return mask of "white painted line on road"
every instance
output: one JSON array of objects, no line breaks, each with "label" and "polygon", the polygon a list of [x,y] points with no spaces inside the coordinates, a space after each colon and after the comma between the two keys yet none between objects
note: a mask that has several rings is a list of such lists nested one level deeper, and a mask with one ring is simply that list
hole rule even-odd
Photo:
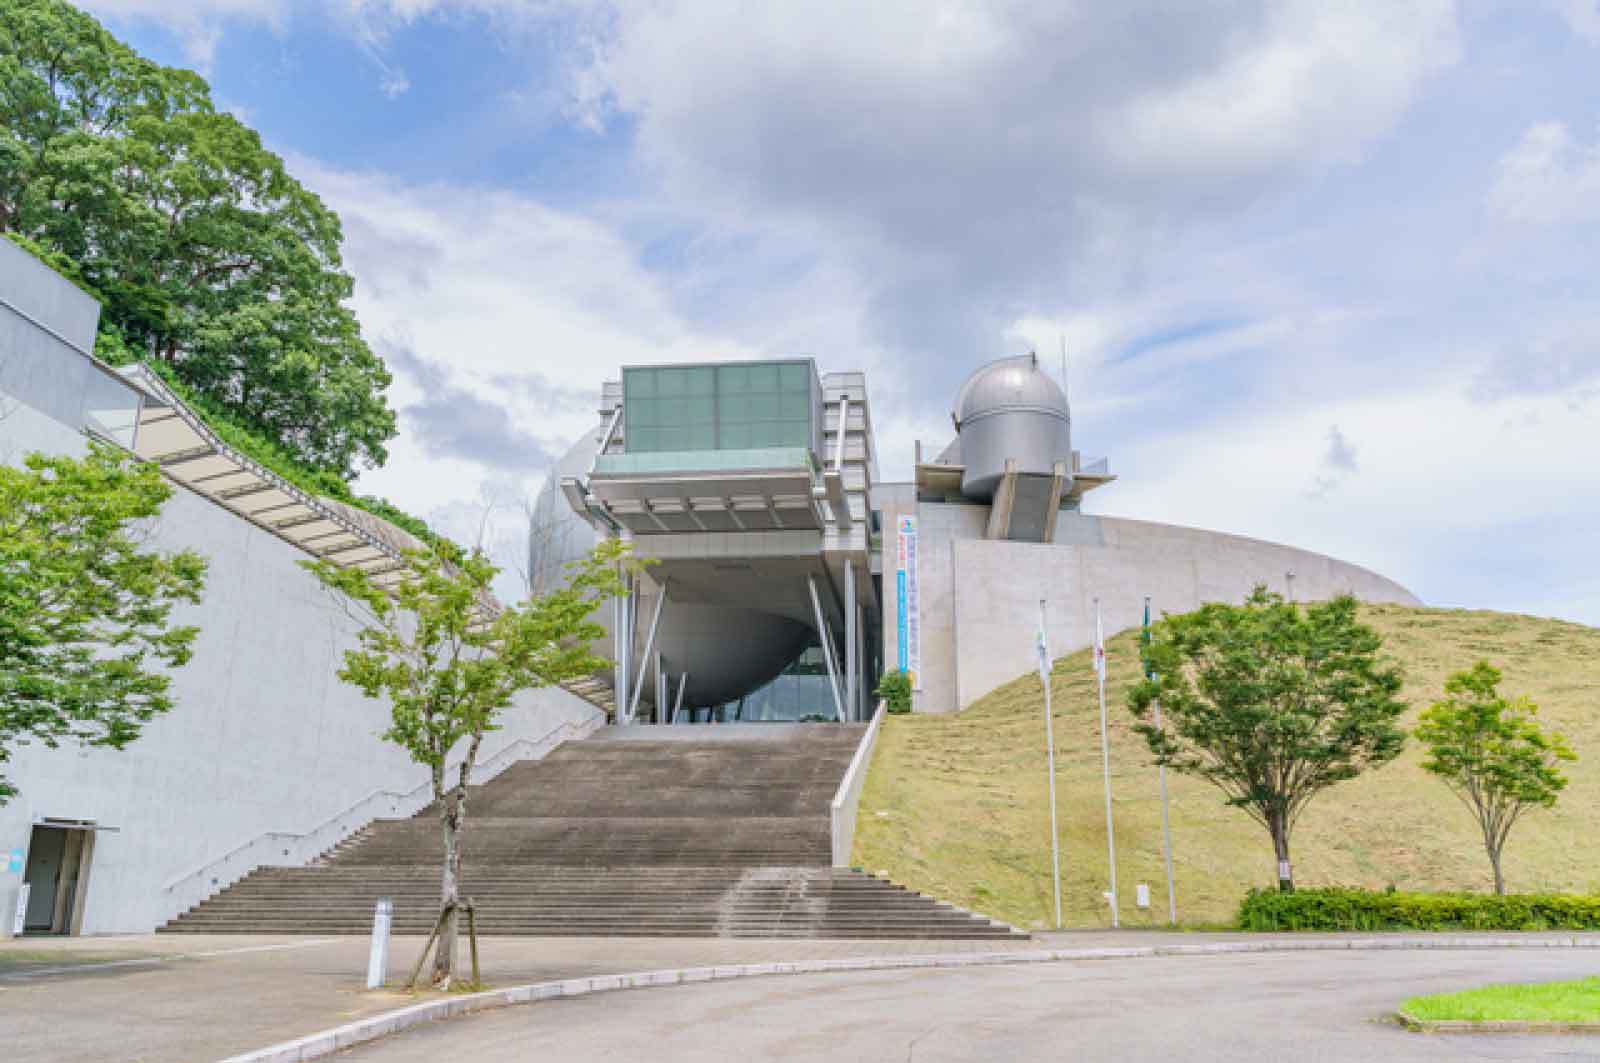
[{"label": "white painted line on road", "polygon": [[338,942],[340,938],[325,938],[287,943],[251,946],[174,955],[174,958],[199,957],[215,957],[253,953],[294,950],[330,944]]},{"label": "white painted line on road", "polygon": [[425,1002],[231,1057],[221,1063],[301,1063],[417,1025],[479,1011],[561,997],[572,997],[631,988],[761,976],[918,968],[923,969],[1111,959],[1233,955],[1278,952],[1533,949],[1600,949],[1600,936],[1583,937],[1499,938],[1481,937],[1373,937],[1214,942],[1184,945],[972,952],[729,965],[592,976],[512,987]]},{"label": "white painted line on road", "polygon": [[16,981],[65,974],[143,966],[155,966],[189,959],[210,958],[265,952],[295,950],[335,943],[340,939],[328,938],[279,944],[250,946],[237,948],[172,954],[79,964],[67,964],[0,974],[0,981]]}]

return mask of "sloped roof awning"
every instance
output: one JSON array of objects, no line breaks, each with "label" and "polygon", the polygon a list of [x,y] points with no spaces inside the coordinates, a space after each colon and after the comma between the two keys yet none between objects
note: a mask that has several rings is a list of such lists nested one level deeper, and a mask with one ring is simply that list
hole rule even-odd
[{"label": "sloped roof awning", "polygon": [[384,586],[398,579],[404,550],[422,545],[413,537],[364,511],[307,492],[227,445],[203,420],[187,407],[163,381],[141,365],[118,371],[143,395],[132,447],[139,458],[158,464],[168,477],[306,552],[340,566],[361,567],[374,575],[374,582]]}]

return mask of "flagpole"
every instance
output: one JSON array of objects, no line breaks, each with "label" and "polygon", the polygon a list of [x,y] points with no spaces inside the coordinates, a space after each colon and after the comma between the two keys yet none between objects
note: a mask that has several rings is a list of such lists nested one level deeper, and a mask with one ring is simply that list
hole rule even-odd
[{"label": "flagpole", "polygon": [[1062,928],[1060,858],[1057,819],[1056,780],[1051,699],[1050,662],[1046,639],[1045,616],[1045,600],[1041,599],[1039,603],[1039,629],[1038,648],[1040,677],[1044,690],[1044,705],[1047,746],[1048,780],[1056,930]]},{"label": "flagpole", "polygon": [[[1174,877],[1167,780],[1165,764],[1158,764],[1164,854],[1169,912],[1169,925],[1177,926]],[[1144,596],[1144,635],[1147,642],[1149,637],[1150,607],[1150,596]],[[1160,732],[1162,721],[1159,697],[1153,701],[1154,727]]]},{"label": "flagpole", "polygon": [[1120,928],[1112,804],[1110,784],[1108,734],[1105,691],[1106,669],[1100,599],[1094,597],[1096,628],[1096,662],[1102,735],[1102,754],[1110,880],[1111,886],[1110,890],[1113,928]]}]

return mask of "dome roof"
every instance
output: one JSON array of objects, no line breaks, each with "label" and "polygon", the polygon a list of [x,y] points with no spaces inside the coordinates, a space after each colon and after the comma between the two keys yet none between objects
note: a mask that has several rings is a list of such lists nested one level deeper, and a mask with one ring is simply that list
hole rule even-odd
[{"label": "dome roof", "polygon": [[1024,410],[1070,419],[1067,397],[1056,382],[1040,368],[1036,354],[1031,354],[998,360],[980,368],[966,381],[957,397],[954,416],[958,430],[967,421],[1003,411]]}]

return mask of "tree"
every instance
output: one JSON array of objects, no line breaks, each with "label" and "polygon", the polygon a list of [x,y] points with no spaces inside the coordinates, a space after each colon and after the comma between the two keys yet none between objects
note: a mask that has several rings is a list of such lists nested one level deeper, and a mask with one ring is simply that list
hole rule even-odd
[{"label": "tree", "polygon": [[[143,549],[137,523],[157,515],[172,490],[156,466],[138,463],[110,447],[94,443],[85,458],[29,454],[21,467],[0,466],[0,766],[17,740],[37,739],[51,749],[68,740],[120,749],[139,736],[142,725],[171,708],[170,677],[160,666],[173,669],[189,661],[198,628],[170,624],[174,604],[199,602],[206,564],[194,551],[164,553]],[[17,790],[0,774],[0,805]]]},{"label": "tree", "polygon": [[[1357,603],[1349,594],[1303,608],[1258,586],[1242,605],[1211,603],[1192,613],[1165,617],[1154,626],[1143,654],[1147,678],[1129,692],[1128,703],[1157,763],[1210,781],[1268,831],[1275,849],[1280,890],[1293,890],[1290,839],[1296,820],[1312,798],[1332,785],[1392,760],[1402,750],[1405,734],[1395,723],[1407,706],[1396,697],[1403,683],[1399,668],[1380,659],[1381,637],[1356,619]],[[1151,710],[1159,698],[1162,720],[1156,724]]]},{"label": "tree", "polygon": [[383,396],[391,375],[362,339],[349,302],[354,284],[341,267],[339,218],[298,182],[252,129],[214,107],[205,81],[190,71],[160,66],[135,54],[92,18],[61,0],[10,0],[0,8],[0,232],[22,236],[71,260],[76,277],[101,301],[105,347],[148,362],[206,402],[265,434],[305,463],[349,477],[360,466],[382,465],[396,421]]},{"label": "tree", "polygon": [[[605,631],[592,615],[604,598],[622,594],[622,572],[634,565],[622,540],[605,539],[584,559],[573,563],[566,583],[515,607],[498,607],[488,590],[498,570],[480,550],[469,553],[443,545],[407,553],[399,582],[387,593],[360,569],[337,567],[325,560],[300,562],[327,587],[337,592],[361,624],[358,649],[347,650],[338,676],[372,698],[388,697],[392,720],[383,738],[404,748],[414,761],[428,769],[444,845],[438,937],[431,980],[439,989],[451,986],[459,920],[461,843],[467,819],[467,788],[480,746],[518,692],[589,675],[609,664],[589,648]],[[451,778],[446,765],[451,752],[464,743],[463,755]]]},{"label": "tree", "polygon": [[1470,669],[1452,674],[1445,683],[1446,698],[1435,702],[1421,715],[1415,736],[1428,747],[1423,768],[1440,777],[1476,816],[1492,868],[1496,894],[1505,894],[1501,857],[1510,831],[1528,808],[1553,806],[1568,781],[1558,765],[1577,758],[1560,733],[1544,733],[1533,718],[1538,707],[1525,696],[1510,700],[1498,692],[1503,673],[1483,659]]}]

